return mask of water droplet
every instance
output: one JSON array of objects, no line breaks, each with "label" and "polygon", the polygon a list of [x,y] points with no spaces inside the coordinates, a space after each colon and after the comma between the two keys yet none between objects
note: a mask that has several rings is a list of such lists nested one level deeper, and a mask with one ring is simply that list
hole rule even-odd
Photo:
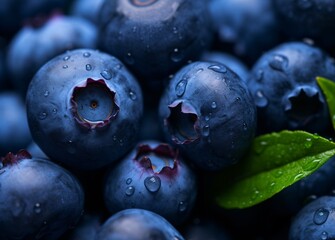
[{"label": "water droplet", "polygon": [[44,93],[45,98],[46,97],[49,96],[49,91],[47,89]]},{"label": "water droplet", "polygon": [[271,189],[272,188],[277,184],[275,182],[271,182],[270,185]]},{"label": "water droplet", "polygon": [[278,178],[282,176],[283,174],[284,173],[280,170],[276,171],[275,170],[274,176]]},{"label": "water droplet", "polygon": [[274,69],[274,70],[283,71],[285,70],[288,64],[288,60],[287,57],[280,55],[275,55],[270,61],[269,63],[270,67]]},{"label": "water droplet", "polygon": [[179,97],[183,96],[183,95],[185,92],[187,84],[187,80],[186,79],[182,79],[184,80],[179,81],[175,88],[176,95]]},{"label": "water droplet", "polygon": [[221,73],[225,73],[227,72],[227,68],[225,66],[221,65],[212,65],[207,68],[210,69],[216,72]]},{"label": "water droplet", "polygon": [[304,177],[304,174],[302,173],[297,174],[294,178],[294,181],[297,181]]},{"label": "water droplet", "polygon": [[328,218],[329,214],[329,211],[328,210],[324,208],[319,208],[321,209],[316,210],[315,214],[314,212],[313,222],[318,225],[320,225],[326,222]]},{"label": "water droplet", "polygon": [[205,125],[203,128],[203,136],[208,137],[210,133],[210,129],[209,125]]},{"label": "water droplet", "polygon": [[260,71],[259,69],[256,75],[256,81],[261,82],[263,78],[264,72],[264,71],[260,69]]},{"label": "water droplet", "polygon": [[198,74],[202,72],[203,72],[203,68],[199,68],[196,72],[196,74]]},{"label": "water droplet", "polygon": [[58,112],[56,108],[53,108],[52,111],[53,114],[57,114],[57,112]]},{"label": "water droplet", "polygon": [[86,64],[85,68],[86,68],[87,71],[91,71],[92,69],[92,65],[90,64]]},{"label": "water droplet", "polygon": [[124,60],[125,60],[126,63],[130,65],[134,64],[135,61],[131,53],[127,53]]},{"label": "water droplet", "polygon": [[132,186],[130,186],[126,188],[125,194],[128,196],[132,196],[134,194],[135,190],[136,189]]},{"label": "water droplet", "polygon": [[297,3],[297,4],[300,9],[305,10],[309,8],[313,5],[313,2],[310,0],[298,0]]},{"label": "water droplet", "polygon": [[267,98],[266,98],[261,90],[257,90],[259,91],[256,91],[255,98],[255,102],[257,107],[263,107],[267,106],[268,102]]},{"label": "water droplet", "polygon": [[258,154],[264,153],[263,152],[267,146],[269,144],[265,141],[261,141],[262,142],[259,142],[258,146],[255,148],[255,152]]},{"label": "water droplet", "polygon": [[115,69],[119,70],[123,67],[122,66],[121,64],[117,64],[115,67]]},{"label": "water droplet", "polygon": [[150,176],[152,177],[148,177],[144,180],[144,184],[148,191],[153,193],[158,191],[160,189],[161,185],[161,179],[157,176]]},{"label": "water droplet", "polygon": [[258,190],[254,190],[252,195],[251,198],[252,200],[256,200],[259,196],[259,192],[260,193]]},{"label": "water droplet", "polygon": [[127,186],[128,185],[131,184],[132,180],[132,178],[128,178],[126,181]]},{"label": "water droplet", "polygon": [[63,59],[64,61],[68,61],[70,58],[70,56],[65,56]]},{"label": "water droplet", "polygon": [[313,39],[309,38],[304,38],[303,41],[305,43],[312,46],[313,45],[315,44]]},{"label": "water droplet", "polygon": [[107,80],[110,80],[113,76],[113,74],[108,70],[104,70],[100,73],[101,75],[101,76]]},{"label": "water droplet", "polygon": [[176,34],[178,33],[178,28],[177,27],[173,27],[173,33]]},{"label": "water droplet", "polygon": [[39,119],[42,120],[46,119],[47,117],[47,113],[45,112],[41,112],[38,116]]},{"label": "water droplet", "polygon": [[83,52],[83,57],[87,58],[91,56],[91,53],[87,52],[85,52],[84,54]]},{"label": "water droplet", "polygon": [[211,117],[211,115],[206,115],[205,117],[205,121],[209,121]]},{"label": "water droplet", "polygon": [[311,138],[306,138],[306,140],[304,144],[305,147],[308,148],[312,147],[313,143]]},{"label": "water droplet", "polygon": [[182,60],[183,56],[182,52],[177,48],[175,48],[170,55],[172,61],[175,62],[180,62]]},{"label": "water droplet", "polygon": [[181,201],[180,200],[178,207],[179,212],[185,212],[186,211],[188,206],[187,202]]},{"label": "water droplet", "polygon": [[243,126],[243,130],[246,131],[248,130],[248,127],[246,123],[244,121]]},{"label": "water droplet", "polygon": [[130,96],[131,100],[136,100],[137,99],[137,95],[132,91],[129,92],[129,98]]},{"label": "water droplet", "polygon": [[63,65],[63,69],[67,69],[68,67],[68,65]]},{"label": "water droplet", "polygon": [[37,214],[41,213],[42,210],[41,209],[40,203],[36,203],[34,206],[34,212]]},{"label": "water droplet", "polygon": [[218,108],[217,107],[217,104],[214,100],[211,104],[211,108],[214,109]]},{"label": "water droplet", "polygon": [[328,238],[328,233],[324,231],[321,233],[321,240],[327,240]]}]

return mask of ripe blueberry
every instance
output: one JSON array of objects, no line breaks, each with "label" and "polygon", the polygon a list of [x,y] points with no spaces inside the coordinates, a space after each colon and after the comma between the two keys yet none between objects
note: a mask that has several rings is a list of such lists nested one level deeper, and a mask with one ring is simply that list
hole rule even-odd
[{"label": "ripe blueberry", "polygon": [[28,121],[34,141],[39,145],[43,152],[53,160],[60,162],[70,167],[82,170],[90,170],[97,169],[112,163],[123,156],[134,146],[136,142],[143,110],[143,103],[141,90],[136,80],[119,60],[105,53],[87,49],[69,51],[54,58],[47,63],[39,70],[30,83],[27,94],[27,107]]}]

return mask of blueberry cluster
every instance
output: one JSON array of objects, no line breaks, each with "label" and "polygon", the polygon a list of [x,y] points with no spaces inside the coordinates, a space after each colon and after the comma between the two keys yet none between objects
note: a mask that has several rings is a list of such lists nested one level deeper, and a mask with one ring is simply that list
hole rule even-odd
[{"label": "blueberry cluster", "polygon": [[326,99],[315,79],[320,76],[335,81],[335,33],[335,2],[328,0],[72,0],[25,0],[0,0],[0,240],[45,240],[112,240],[253,239],[335,239],[335,230],[333,220],[335,179],[334,174],[335,156],[311,175],[297,182],[266,201],[247,209],[222,209],[213,202],[208,190],[212,185],[212,177],[243,161],[256,136],[283,130],[302,130],[329,138],[334,137]]}]

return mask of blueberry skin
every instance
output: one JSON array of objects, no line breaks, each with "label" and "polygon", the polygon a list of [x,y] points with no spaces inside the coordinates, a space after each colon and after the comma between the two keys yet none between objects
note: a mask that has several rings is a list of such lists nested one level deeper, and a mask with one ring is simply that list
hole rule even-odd
[{"label": "blueberry skin", "polygon": [[148,140],[139,142],[131,153],[130,153],[108,172],[105,184],[105,190],[104,195],[107,208],[112,213],[129,208],[139,208],[149,210],[161,215],[174,225],[179,225],[185,222],[189,216],[194,206],[197,194],[197,185],[196,176],[192,169],[184,163],[184,161],[179,155],[177,150],[173,148],[168,144],[159,142],[154,140]]},{"label": "blueberry skin", "polygon": [[2,91],[0,94],[0,156],[4,155],[9,152],[15,152],[19,150],[27,147],[31,142],[32,138],[28,124],[26,112],[25,104],[20,95],[13,91]]},{"label": "blueberry skin", "polygon": [[205,49],[209,48],[213,34],[209,14],[207,10],[207,3],[201,0],[150,0],[140,1],[136,0],[124,1],[105,0],[101,8],[99,29],[101,42],[100,49],[117,57],[126,64],[137,77],[145,82],[152,80],[160,80],[167,77],[175,72],[189,61],[197,60]]},{"label": "blueberry skin", "polygon": [[65,52],[67,50],[82,48],[96,48],[97,40],[97,27],[90,22],[81,18],[61,15],[57,15],[52,17],[40,26],[26,25],[14,36],[8,48],[7,61],[8,72],[13,86],[24,96],[25,96],[28,86],[31,80],[41,66],[54,57]]},{"label": "blueberry skin", "polygon": [[264,133],[286,129],[294,130],[298,129],[321,134],[326,131],[331,127],[328,109],[324,96],[316,81],[316,76],[320,76],[335,80],[335,67],[334,62],[330,56],[317,47],[303,42],[285,42],[263,54],[254,65],[251,70],[250,77],[247,82],[254,99],[258,111],[258,126],[259,133]]},{"label": "blueberry skin", "polygon": [[6,240],[17,239],[31,240],[36,239],[43,239],[48,240],[57,239],[70,228],[73,228],[81,216],[83,210],[84,200],[84,194],[80,184],[77,180],[71,173],[57,165],[49,161],[37,158],[32,158],[28,152],[23,150],[15,155],[10,153],[0,160],[1,167],[0,170],[0,239]]},{"label": "blueberry skin", "polygon": [[94,50],[86,49],[76,49],[57,56],[41,67],[30,83],[26,97],[28,121],[34,141],[39,145],[43,152],[53,160],[75,169],[82,170],[94,170],[113,163],[127,153],[136,143],[143,111],[143,103],[141,90],[136,80],[119,60],[108,54]]},{"label": "blueberry skin", "polygon": [[106,220],[98,232],[96,240],[130,240],[168,240],[172,239],[179,240],[184,240],[183,236],[179,233],[177,229],[172,225],[163,217],[153,212],[146,210],[133,208],[135,209],[127,209],[120,211],[116,213]]},{"label": "blueberry skin", "polygon": [[297,215],[293,219],[289,231],[289,240],[303,240],[326,239],[335,239],[335,233],[334,226],[335,222],[334,220],[335,200],[335,196],[323,196],[316,199],[305,206],[301,209]]},{"label": "blueberry skin", "polygon": [[288,38],[291,39],[300,40],[304,38],[309,38],[315,41],[315,43],[323,48],[329,49],[334,48],[335,34],[333,30],[335,21],[335,2],[331,0],[311,0],[307,1],[289,0],[274,0],[275,9],[278,15],[282,30],[286,33]]},{"label": "blueberry skin", "polygon": [[177,145],[178,147],[187,158],[200,168],[206,170],[215,171],[220,170],[239,161],[243,156],[253,140],[256,129],[256,108],[248,89],[246,85],[236,73],[223,64],[207,62],[196,62],[188,65],[176,73],[166,89],[160,101],[159,112],[163,129],[166,134],[167,139]]},{"label": "blueberry skin", "polygon": [[97,0],[93,1],[89,0],[74,0],[69,11],[70,11],[70,15],[74,16],[81,17],[90,21],[96,25],[98,25],[99,21],[99,16],[100,8],[105,0]]},{"label": "blueberry skin", "polygon": [[250,73],[249,74],[250,71],[247,65],[241,60],[235,56],[231,54],[224,52],[216,50],[217,51],[207,51],[201,56],[200,60],[202,61],[213,62],[217,62],[225,65],[235,72],[237,74],[238,74],[243,81],[246,82],[248,78]]},{"label": "blueberry skin", "polygon": [[[208,4],[211,17],[217,35],[218,45],[219,48],[224,49],[230,48],[231,52],[236,56],[245,60],[248,64],[252,64],[263,52],[275,46],[281,41],[281,37],[279,29],[279,23],[272,1],[264,0],[244,0],[240,1],[232,0],[211,0]],[[223,44],[226,47],[222,47]]]}]

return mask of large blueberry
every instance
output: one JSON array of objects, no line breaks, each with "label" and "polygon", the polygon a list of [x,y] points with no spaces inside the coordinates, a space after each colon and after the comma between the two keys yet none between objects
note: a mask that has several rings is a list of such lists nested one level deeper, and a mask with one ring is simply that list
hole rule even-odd
[{"label": "large blueberry", "polygon": [[32,138],[28,124],[25,105],[19,94],[13,91],[4,91],[0,93],[0,155],[4,155],[9,152],[15,152],[19,150],[27,147],[31,142]]},{"label": "large blueberry", "polygon": [[27,25],[20,29],[20,30],[13,38],[8,48],[7,61],[8,72],[11,78],[12,84],[15,88],[19,90],[22,95],[25,96],[29,83],[38,69],[51,59],[56,56],[63,53],[67,50],[82,48],[95,48],[97,40],[97,30],[95,26],[87,20],[76,17],[72,17],[61,15],[56,15],[47,20],[42,26]]},{"label": "large blueberry", "polygon": [[302,208],[299,212],[293,219],[290,227],[289,234],[289,240],[316,240],[314,239],[328,240],[335,239],[335,231],[334,227],[335,221],[335,196],[323,196],[316,199],[308,204]]},{"label": "large blueberry", "polygon": [[212,170],[218,170],[235,163],[241,159],[250,145],[255,133],[256,123],[256,108],[248,89],[246,85],[239,76],[224,64],[209,62],[196,62],[185,66],[182,70],[178,71],[166,89],[164,94],[161,99],[159,110],[163,128],[169,141],[173,141],[182,151],[185,155],[199,167],[203,169]]},{"label": "large blueberry", "polygon": [[179,231],[164,218],[156,213],[146,210],[142,209],[138,209],[129,209],[123,210],[113,215],[107,219],[98,232],[96,240],[131,240],[184,240],[183,236],[179,232]]},{"label": "large blueberry", "polygon": [[108,173],[105,185],[105,200],[108,210],[114,213],[121,210],[129,208],[140,208],[149,210],[158,213],[174,224],[181,224],[188,218],[194,206],[197,194],[197,184],[195,174],[179,155],[177,150],[173,148],[168,144],[155,141],[145,141],[138,143],[135,149]]},{"label": "large blueberry", "polygon": [[141,79],[145,81],[152,80],[158,80],[167,77],[189,61],[198,59],[203,50],[209,47],[212,37],[212,33],[209,14],[207,10],[206,2],[201,0],[129,0],[125,1],[119,0],[105,0],[101,8],[100,17],[100,33],[101,49],[116,56],[122,61]]},{"label": "large blueberry", "polygon": [[70,14],[73,16],[81,17],[90,21],[95,24],[98,24],[99,20],[99,14],[100,8],[104,1],[105,0],[93,0],[95,1],[87,0],[73,0],[72,3],[70,10]]},{"label": "large blueberry", "polygon": [[286,129],[296,130],[297,129],[309,131],[315,133],[322,133],[330,128],[330,119],[326,102],[323,94],[316,81],[316,77],[320,76],[335,80],[335,67],[334,60],[318,47],[302,42],[285,42],[265,53],[258,60],[252,68],[250,76],[247,82],[258,110],[258,122],[260,133],[275,131]]},{"label": "large blueberry", "polygon": [[0,239],[6,240],[13,239],[18,239],[31,240],[35,239],[48,240],[56,240],[70,228],[73,228],[80,218],[82,214],[84,202],[84,196],[82,187],[74,176],[64,169],[49,161],[32,157],[26,150],[22,150],[15,155],[11,153],[0,159]]},{"label": "large blueberry", "polygon": [[143,109],[143,103],[141,90],[136,80],[119,60],[105,53],[94,50],[84,49],[77,49],[57,56],[41,67],[30,83],[27,94],[27,107],[28,121],[34,141],[39,145],[43,152],[53,160],[61,162],[66,165],[78,169],[91,170],[100,168],[112,163],[123,156],[135,145],[138,135]]}]

